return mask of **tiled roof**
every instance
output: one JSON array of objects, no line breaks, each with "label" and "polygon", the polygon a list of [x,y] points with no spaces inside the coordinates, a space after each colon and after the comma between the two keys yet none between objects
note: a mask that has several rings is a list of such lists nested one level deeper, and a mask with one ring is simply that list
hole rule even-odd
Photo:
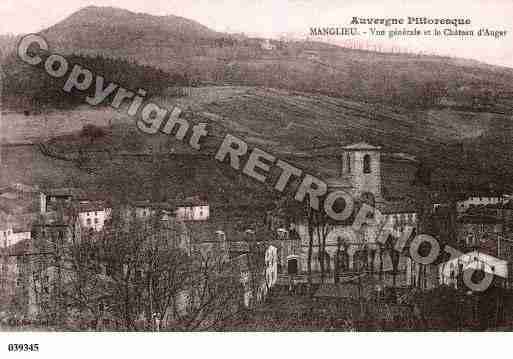
[{"label": "tiled roof", "polygon": [[84,191],[78,188],[53,188],[55,189],[50,189],[45,192],[46,195],[51,196],[74,196],[83,197]]},{"label": "tiled roof", "polygon": [[168,202],[152,202],[148,200],[140,200],[142,201],[138,201],[132,202],[132,206],[139,208],[145,208],[160,209],[165,210],[174,211],[175,207],[174,205]]},{"label": "tiled roof", "polygon": [[8,199],[15,200],[18,198],[18,194],[14,192],[6,192],[2,194],[1,193],[0,197]]},{"label": "tiled roof", "polygon": [[37,214],[33,213],[26,213],[18,215],[10,215],[4,214],[0,212],[0,230],[4,230],[9,228],[16,232],[25,232],[30,231],[32,223],[37,216]]},{"label": "tiled roof", "polygon": [[487,224],[501,223],[502,221],[503,220],[494,216],[482,214],[473,214],[471,215],[464,215],[459,218],[459,221],[463,223],[485,223],[483,224],[489,223]]},{"label": "tiled roof", "polygon": [[1,211],[0,212],[0,231],[8,229],[12,227],[12,222],[9,215]]},{"label": "tiled roof", "polygon": [[29,249],[30,247],[30,239],[24,239],[4,249],[1,250],[8,255],[12,255],[13,256],[25,254]]},{"label": "tiled roof", "polygon": [[88,203],[83,203],[79,204],[79,211],[82,212],[90,212],[103,211],[107,208],[104,202],[90,202]]},{"label": "tiled roof", "polygon": [[[446,262],[445,263],[445,271],[447,271],[451,268],[447,264],[451,263],[455,264],[461,262],[467,266],[471,263],[473,268],[480,268],[489,273],[503,277],[507,276],[506,264],[507,262],[493,255],[486,253],[490,251],[484,247],[482,250],[480,249],[470,252],[461,255]],[[483,266],[479,265],[481,263],[487,264]]]},{"label": "tiled roof", "polygon": [[11,183],[8,188],[19,192],[30,193],[35,193],[39,192],[39,188],[36,184],[35,186],[23,184],[24,183]]},{"label": "tiled roof", "polygon": [[409,213],[416,213],[416,208],[415,204],[410,201],[398,201],[390,202],[386,201],[381,203],[377,206],[380,212],[384,214]]},{"label": "tiled roof", "polygon": [[331,177],[333,178],[329,178],[325,179],[325,183],[327,184],[330,189],[350,188],[352,188],[351,182],[349,180],[342,177]]},{"label": "tiled roof", "polygon": [[14,214],[19,213],[17,214],[23,213],[30,212],[33,206],[33,202],[30,200],[16,200],[0,197],[0,211],[3,211],[7,213]]},{"label": "tiled roof", "polygon": [[170,202],[154,202],[147,200],[135,201],[131,204],[136,207],[149,208],[164,209],[174,211],[176,208],[181,207],[205,206],[209,204],[205,200],[187,199],[182,201],[174,203]]},{"label": "tiled roof", "polygon": [[381,148],[382,147],[372,145],[366,142],[359,142],[350,145],[344,146],[343,149],[348,150],[380,150]]},{"label": "tiled roof", "polygon": [[203,201],[200,200],[196,201],[186,201],[178,202],[176,205],[176,207],[189,207],[200,206],[204,206],[208,205],[208,203],[207,201]]}]

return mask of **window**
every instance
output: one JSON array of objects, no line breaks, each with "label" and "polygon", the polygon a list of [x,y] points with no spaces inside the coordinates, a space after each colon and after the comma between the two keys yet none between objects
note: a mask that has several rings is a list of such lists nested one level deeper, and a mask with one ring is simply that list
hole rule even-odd
[{"label": "window", "polygon": [[351,158],[350,153],[347,153],[346,156],[346,163],[347,173],[351,173]]},{"label": "window", "polygon": [[294,275],[298,273],[298,260],[295,258],[289,258],[287,262],[287,271],[289,275]]},{"label": "window", "polygon": [[371,173],[371,159],[370,155],[366,154],[363,159],[363,172],[369,174],[367,173]]},{"label": "window", "polygon": [[218,241],[225,241],[226,239],[226,237],[225,232],[219,230],[217,231],[216,232],[216,237]]}]

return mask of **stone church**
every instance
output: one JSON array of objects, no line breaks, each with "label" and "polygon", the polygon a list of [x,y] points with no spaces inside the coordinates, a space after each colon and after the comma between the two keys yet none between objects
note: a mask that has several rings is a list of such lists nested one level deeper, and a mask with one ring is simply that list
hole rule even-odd
[{"label": "stone church", "polygon": [[[325,179],[330,191],[342,190],[350,194],[356,203],[366,203],[379,210],[384,217],[393,227],[393,232],[399,234],[409,227],[413,232],[417,229],[418,217],[413,197],[415,176],[418,164],[413,156],[402,153],[384,152],[382,148],[365,142],[360,142],[343,147],[341,152],[337,157],[337,174],[330,178]],[[328,278],[335,273],[368,271],[369,272],[392,271],[394,254],[377,241],[377,228],[373,226],[363,225],[360,230],[351,232],[350,224],[343,226],[331,227],[327,236],[324,257],[324,265]],[[282,251],[280,261],[283,268],[300,273],[306,273],[309,241],[308,225],[305,221],[291,224],[291,231],[297,236],[297,243],[286,244],[286,250]],[[415,280],[415,266],[407,256],[396,254],[396,269],[407,283]],[[312,272],[320,272],[319,231],[313,229],[313,239]]]}]

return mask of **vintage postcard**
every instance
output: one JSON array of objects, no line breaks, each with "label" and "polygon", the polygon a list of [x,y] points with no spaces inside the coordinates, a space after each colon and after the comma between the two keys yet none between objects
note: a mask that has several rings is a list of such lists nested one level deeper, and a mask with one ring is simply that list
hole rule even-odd
[{"label": "vintage postcard", "polygon": [[[42,2],[5,1],[0,4],[1,113],[0,124],[0,331],[5,332],[435,332],[511,331],[513,324],[513,2],[505,0],[363,1],[178,0],[50,0]],[[0,348],[0,353],[40,352],[40,344],[17,339]]]}]

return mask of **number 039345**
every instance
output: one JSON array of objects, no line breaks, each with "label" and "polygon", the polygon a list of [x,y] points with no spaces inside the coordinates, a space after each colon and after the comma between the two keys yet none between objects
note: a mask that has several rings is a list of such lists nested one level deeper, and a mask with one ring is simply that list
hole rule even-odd
[{"label": "number 039345", "polygon": [[8,351],[11,352],[38,352],[39,350],[39,344],[8,344]]}]

